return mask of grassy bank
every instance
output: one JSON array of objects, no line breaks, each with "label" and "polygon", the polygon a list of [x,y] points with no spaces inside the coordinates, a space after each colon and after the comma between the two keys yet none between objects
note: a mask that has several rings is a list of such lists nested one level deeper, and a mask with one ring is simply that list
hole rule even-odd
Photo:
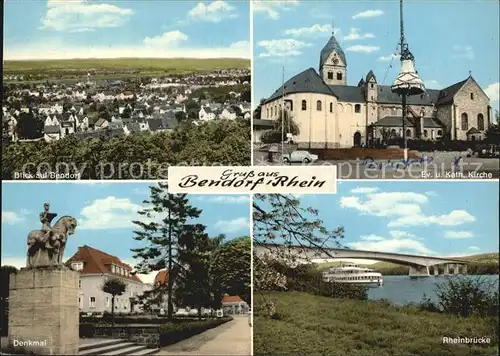
[{"label": "grassy bank", "polygon": [[[296,292],[268,292],[263,294],[256,292],[254,296],[254,355],[287,355],[390,356],[418,355],[425,356],[497,355],[498,337],[495,331],[496,318],[461,318],[437,313],[423,312],[414,307],[398,307],[382,301],[362,301],[329,298]],[[492,342],[488,345],[442,344],[443,336],[454,337],[490,337]],[[276,306],[276,313],[273,319],[267,316],[263,309],[264,304],[272,300]]]}]

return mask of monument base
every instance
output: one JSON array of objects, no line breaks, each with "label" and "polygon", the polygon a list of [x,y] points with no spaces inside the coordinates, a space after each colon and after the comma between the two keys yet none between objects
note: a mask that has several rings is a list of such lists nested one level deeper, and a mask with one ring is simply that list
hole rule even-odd
[{"label": "monument base", "polygon": [[78,301],[79,273],[63,267],[48,267],[44,268],[23,269],[10,276],[9,315],[8,338],[10,346],[22,348],[26,351],[31,351],[39,355],[77,355],[79,347],[79,305]]}]

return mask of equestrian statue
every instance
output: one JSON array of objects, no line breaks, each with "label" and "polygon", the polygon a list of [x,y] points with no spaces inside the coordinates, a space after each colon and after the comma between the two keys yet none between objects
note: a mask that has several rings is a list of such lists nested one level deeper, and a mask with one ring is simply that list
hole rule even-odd
[{"label": "equestrian statue", "polygon": [[51,222],[58,215],[50,212],[50,203],[44,203],[44,211],[40,213],[40,222],[43,224],[41,230],[34,230],[29,233],[27,241],[28,250],[27,251],[27,268],[54,266],[63,266],[63,256],[68,235],[73,235],[77,226],[77,222],[75,218],[68,216],[62,216],[51,228]]}]

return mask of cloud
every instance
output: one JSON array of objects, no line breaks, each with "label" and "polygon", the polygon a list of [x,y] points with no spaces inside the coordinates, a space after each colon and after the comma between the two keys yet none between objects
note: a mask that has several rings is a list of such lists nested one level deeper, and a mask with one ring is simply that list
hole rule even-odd
[{"label": "cloud", "polygon": [[250,46],[248,41],[237,41],[225,47],[186,47],[188,46],[167,47],[160,42],[154,41],[148,45],[142,44],[127,46],[94,46],[76,47],[69,44],[43,41],[45,42],[34,45],[28,47],[24,46],[18,46],[4,49],[4,60],[10,60],[73,59],[77,58],[84,59],[97,58],[101,59],[110,58],[251,58]]},{"label": "cloud", "polygon": [[98,28],[107,28],[120,27],[132,16],[133,12],[131,9],[121,8],[115,5],[100,3],[91,3],[90,1],[78,0],[69,1],[49,0],[47,4],[48,9],[42,21],[42,25],[40,29],[46,29],[58,31],[79,32],[93,31]]},{"label": "cloud", "polygon": [[365,194],[374,193],[378,191],[380,189],[377,187],[358,187],[351,190],[352,195],[353,194]]},{"label": "cloud", "polygon": [[235,11],[236,9],[225,1],[218,0],[214,1],[208,5],[200,2],[192,9],[188,13],[188,17],[194,20],[209,22],[219,22],[228,19],[238,18],[238,15]]},{"label": "cloud", "polygon": [[356,45],[346,48],[346,51],[352,52],[356,52],[369,53],[377,51],[381,48],[380,47],[368,45]]},{"label": "cloud", "polygon": [[[332,25],[323,25],[315,24],[309,27],[294,28],[288,29],[284,31],[284,34],[287,35],[295,37],[302,37],[315,35],[319,33],[323,33],[328,34],[332,33]],[[333,31],[336,34],[340,29],[336,28]]]},{"label": "cloud", "polygon": [[84,207],[80,213],[81,217],[78,220],[78,228],[81,229],[93,230],[110,229],[117,229],[134,227],[137,226],[131,222],[134,220],[145,220],[137,214],[138,211],[143,209],[143,206],[133,203],[129,199],[123,198],[117,198],[113,196],[106,197],[108,198],[94,200],[88,205]]},{"label": "cloud", "polygon": [[237,196],[239,195],[231,196],[227,195],[229,196],[218,196],[200,197],[196,199],[202,201],[207,201],[225,204],[240,204],[249,203],[250,199],[249,196],[245,195]]},{"label": "cloud", "polygon": [[476,246],[470,246],[469,249],[472,250],[476,251],[480,250],[480,248]]},{"label": "cloud", "polygon": [[420,239],[416,236],[406,231],[396,230],[390,230],[389,233],[391,236],[392,237],[396,239],[402,238],[413,239]]},{"label": "cloud", "polygon": [[471,60],[474,58],[474,54],[473,50],[471,46],[467,46],[455,45],[453,47],[453,52],[455,52],[451,55],[455,58],[463,58]]},{"label": "cloud", "polygon": [[6,211],[2,210],[1,216],[2,224],[13,225],[20,223],[26,220],[25,216],[29,214],[29,211],[25,209],[21,209],[21,210],[17,212],[11,211]]},{"label": "cloud", "polygon": [[500,99],[500,82],[496,82],[489,85],[488,86],[484,91],[491,101],[499,101]]},{"label": "cloud", "polygon": [[311,44],[293,39],[278,39],[274,40],[264,40],[257,43],[257,46],[261,47],[265,50],[259,54],[259,57],[276,57],[293,56],[297,56],[301,54],[300,49],[311,46]]},{"label": "cloud", "polygon": [[446,231],[444,237],[448,239],[464,239],[471,238],[474,236],[472,232],[468,231]]},{"label": "cloud", "polygon": [[366,10],[368,11],[359,12],[352,16],[352,19],[369,18],[377,17],[382,15],[385,13],[381,10]]},{"label": "cloud", "polygon": [[380,193],[368,194],[363,199],[358,196],[345,196],[340,199],[340,206],[343,208],[358,210],[361,214],[389,218],[388,227],[419,226],[426,226],[431,224],[445,226],[455,226],[475,221],[474,217],[464,210],[454,210],[447,214],[426,216],[420,207],[430,202],[428,196],[422,194],[410,192],[382,192]]},{"label": "cloud", "polygon": [[250,225],[249,221],[247,217],[241,217],[236,219],[228,220],[221,220],[217,222],[216,221],[215,227],[217,230],[223,233],[232,233],[237,232],[243,230],[248,230]]},{"label": "cloud", "polygon": [[394,59],[399,59],[400,57],[400,55],[398,54],[392,54],[387,56],[382,56],[377,60],[382,61],[390,61]]},{"label": "cloud", "polygon": [[438,89],[442,88],[442,86],[438,81],[433,79],[428,79],[430,80],[425,80],[424,83],[425,87],[429,89]]},{"label": "cloud", "polygon": [[360,33],[359,29],[355,28],[351,28],[350,31],[350,33],[346,36],[344,36],[344,40],[349,41],[358,40],[362,39],[375,38],[375,35],[371,33],[366,33],[364,34]]},{"label": "cloud", "polygon": [[361,250],[398,253],[415,254],[430,255],[435,253],[426,247],[419,241],[408,239],[386,239],[382,238],[380,239],[364,240],[356,242],[348,243],[348,246],[354,249]]},{"label": "cloud", "polygon": [[433,191],[428,191],[424,193],[426,196],[436,196],[438,195],[437,192]]},{"label": "cloud", "polygon": [[150,38],[149,36],[144,39],[144,44],[148,46],[161,47],[168,47],[177,46],[188,39],[188,36],[181,32],[177,30],[175,31],[171,31],[163,33],[162,35]]},{"label": "cloud", "polygon": [[299,4],[299,0],[286,0],[282,1],[276,0],[271,1],[267,0],[253,0],[253,12],[266,14],[268,19],[276,20],[280,18],[280,11],[288,11]]},{"label": "cloud", "polygon": [[374,234],[369,234],[371,235],[364,235],[360,236],[360,239],[364,241],[380,241],[384,240],[384,237],[379,236]]}]

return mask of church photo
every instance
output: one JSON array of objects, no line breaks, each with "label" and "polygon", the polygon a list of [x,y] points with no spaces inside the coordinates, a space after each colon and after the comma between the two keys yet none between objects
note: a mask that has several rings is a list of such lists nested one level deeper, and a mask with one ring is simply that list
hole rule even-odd
[{"label": "church photo", "polygon": [[411,143],[416,141],[444,150],[446,143],[461,142],[468,148],[488,138],[488,130],[493,125],[498,133],[498,52],[498,20],[493,20],[494,4],[481,3],[474,11],[474,20],[479,26],[456,29],[453,24],[462,20],[473,6],[462,2],[458,11],[443,18],[441,13],[452,7],[445,4],[428,4],[393,1],[378,5],[379,10],[372,10],[365,4],[310,2],[306,9],[302,4],[288,3],[287,11],[282,11],[272,25],[274,31],[264,30],[265,15],[255,19],[254,52],[255,71],[253,137],[254,147],[274,143],[279,147],[281,142],[292,143],[295,149],[318,153],[334,149],[399,147],[412,149]]}]

